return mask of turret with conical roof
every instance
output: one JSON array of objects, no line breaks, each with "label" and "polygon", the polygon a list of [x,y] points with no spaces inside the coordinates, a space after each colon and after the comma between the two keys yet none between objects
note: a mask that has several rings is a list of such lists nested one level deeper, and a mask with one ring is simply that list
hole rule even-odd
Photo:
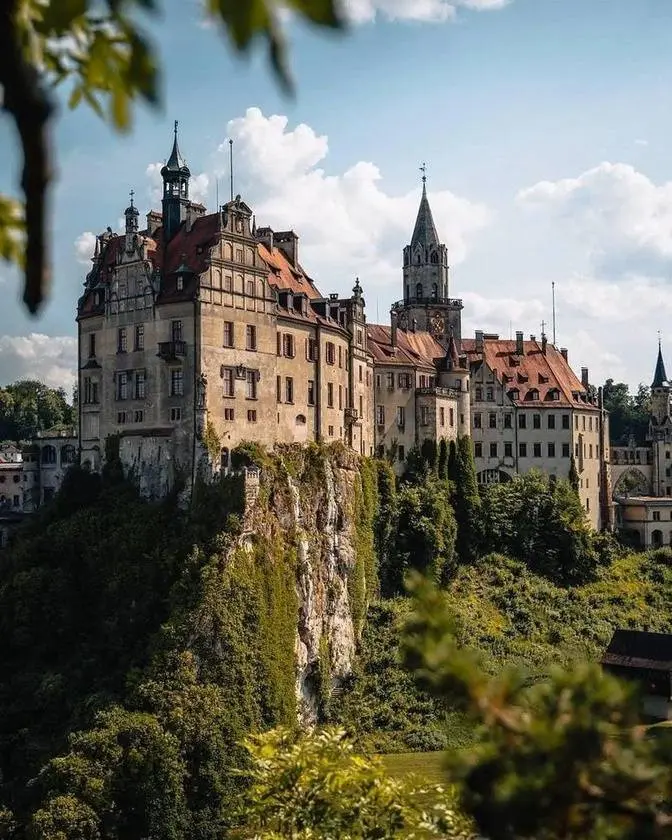
[{"label": "turret with conical roof", "polygon": [[[659,340],[658,352],[651,390],[651,426],[652,430],[664,426],[670,418],[670,399],[671,387],[667,378],[660,339]],[[658,437],[654,433],[652,437]]]},{"label": "turret with conical roof", "polygon": [[173,237],[186,217],[187,210],[189,203],[189,188],[190,170],[180,152],[177,138],[178,122],[174,122],[174,139],[171,154],[161,170],[161,174],[163,181],[163,197],[162,201],[163,219],[163,238],[166,243]]},{"label": "turret with conical roof", "polygon": [[461,336],[461,301],[449,299],[449,272],[447,248],[440,240],[434,220],[427,192],[426,168],[424,164],[420,167],[422,174],[422,188],[420,202],[410,243],[403,249],[403,300],[394,305],[399,314],[399,326],[403,330],[415,321],[418,328],[431,332],[446,348],[452,332],[459,347]]}]

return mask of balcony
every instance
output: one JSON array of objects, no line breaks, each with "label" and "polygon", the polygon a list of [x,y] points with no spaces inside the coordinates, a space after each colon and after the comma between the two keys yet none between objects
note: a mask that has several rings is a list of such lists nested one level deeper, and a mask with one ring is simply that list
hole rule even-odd
[{"label": "balcony", "polygon": [[448,306],[455,309],[463,309],[463,303],[461,299],[443,298],[429,296],[425,297],[411,297],[407,299],[395,302],[391,308],[393,311],[403,309],[412,306]]},{"label": "balcony", "polygon": [[173,341],[161,342],[158,345],[158,351],[157,356],[165,361],[174,361],[186,357],[186,342],[182,340],[171,340]]},{"label": "balcony", "polygon": [[354,408],[345,408],[344,413],[344,417],[346,425],[352,425],[357,423],[360,421],[359,414],[358,410]]},{"label": "balcony", "polygon": [[416,389],[416,396],[443,397],[450,397],[457,398],[459,392],[454,389],[438,386],[433,387],[419,388]]}]

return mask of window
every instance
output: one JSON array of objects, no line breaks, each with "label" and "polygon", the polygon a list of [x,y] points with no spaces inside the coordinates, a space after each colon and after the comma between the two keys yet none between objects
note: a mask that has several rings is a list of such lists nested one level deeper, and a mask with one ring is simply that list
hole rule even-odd
[{"label": "window", "polygon": [[520,443],[519,446],[519,456],[522,458],[527,457],[527,444],[525,443]]},{"label": "window", "polygon": [[116,400],[124,400],[128,398],[128,372],[119,372],[117,375],[117,387]]},{"label": "window", "polygon": [[582,416],[582,430],[585,431],[586,429],[586,415]]},{"label": "window", "polygon": [[359,418],[363,418],[363,398],[361,394],[359,397]]},{"label": "window", "polygon": [[482,443],[480,442],[475,442],[474,445],[474,455],[477,459],[482,457]]},{"label": "window", "polygon": [[357,344],[361,346],[363,341],[363,334],[361,329],[357,329]]},{"label": "window", "polygon": [[549,442],[547,446],[548,456],[550,458],[555,458],[555,443],[553,442]]},{"label": "window", "polygon": [[540,429],[541,427],[541,415],[537,413],[533,414],[533,428],[536,429]]},{"label": "window", "polygon": [[481,420],[481,414],[479,413],[475,413],[474,416],[474,428],[479,429],[482,427]]},{"label": "window", "polygon": [[442,406],[440,409],[439,417],[440,415],[440,425],[443,427],[445,424],[445,410]]},{"label": "window", "polygon": [[504,445],[504,456],[507,457],[513,457],[513,446],[511,442],[505,442]]},{"label": "window", "polygon": [[326,342],[326,361],[328,365],[334,365],[335,361],[335,345],[331,342]]},{"label": "window", "polygon": [[565,458],[569,458],[570,456],[570,444],[568,443],[563,443],[562,446],[562,457]]},{"label": "window", "polygon": [[567,430],[570,428],[570,415],[568,414],[563,414],[562,417],[562,429]]},{"label": "window", "polygon": [[254,285],[255,285],[253,280],[247,280],[246,287],[246,292],[248,297],[253,297],[255,293]]},{"label": "window", "polygon": [[343,390],[342,385],[339,384],[338,389],[338,406],[339,410],[343,410]]},{"label": "window", "polygon": [[84,404],[98,404],[99,400],[98,395],[98,382],[89,377],[85,377],[84,382]]},{"label": "window", "polygon": [[[242,249],[235,249],[235,262],[243,262],[243,253]],[[236,218],[236,230],[239,231],[240,229],[240,221]]]},{"label": "window", "polygon": [[257,371],[249,369],[246,372],[246,399],[257,399]]},{"label": "window", "polygon": [[534,443],[533,445],[533,449],[534,457],[539,459],[542,455],[542,450],[541,443]]},{"label": "window", "polygon": [[126,328],[119,328],[117,336],[117,353],[127,353],[127,332]]},{"label": "window", "polygon": [[313,380],[308,380],[307,389],[307,401],[308,405],[315,405],[315,384]]},{"label": "window", "polygon": [[387,373],[386,376],[386,385],[389,391],[390,390],[394,390],[394,373]]},{"label": "window", "polygon": [[398,406],[396,410],[396,423],[399,428],[403,428],[405,425],[405,408],[402,406]]},{"label": "window", "polygon": [[14,495],[13,498],[13,503],[14,507],[18,507],[20,503],[19,495]]},{"label": "window", "polygon": [[362,365],[358,365],[358,381],[361,383],[363,380],[363,370]]},{"label": "window", "polygon": [[317,344],[316,340],[312,338],[308,338],[306,341],[306,356],[308,361],[317,361]]},{"label": "window", "polygon": [[224,322],[223,329],[223,346],[230,348],[234,346],[234,326],[233,322]]},{"label": "window", "polygon": [[429,406],[421,406],[421,425],[429,425]]},{"label": "window", "polygon": [[257,420],[257,411],[253,409],[251,409],[247,411],[247,418],[248,422],[256,422]]},{"label": "window", "polygon": [[144,370],[142,371],[136,371],[135,376],[135,399],[145,399],[146,387],[146,374]]},{"label": "window", "polygon": [[526,427],[526,414],[522,413],[518,415],[518,425],[520,429],[525,429]]},{"label": "window", "polygon": [[657,521],[656,522],[660,521],[660,511],[653,511],[653,521]]},{"label": "window", "polygon": [[257,347],[256,334],[256,327],[253,325],[246,325],[246,349],[249,351],[256,351]]},{"label": "window", "polygon": [[496,442],[491,442],[490,445],[489,450],[491,459],[492,458],[496,458],[498,454],[498,446]]},{"label": "window", "polygon": [[402,463],[405,459],[405,448],[403,445],[399,445],[397,450],[398,460]]},{"label": "window", "polygon": [[489,386],[486,390],[486,398],[489,402],[494,400],[494,395],[493,388]]},{"label": "window", "polygon": [[181,407],[174,407],[170,409],[170,420],[173,422],[180,421],[182,418],[182,411]]},{"label": "window", "polygon": [[139,351],[144,350],[144,324],[136,325],[135,329],[134,350]]},{"label": "window", "polygon": [[328,407],[334,408],[334,388],[333,383],[327,383],[327,401]]},{"label": "window", "polygon": [[342,349],[340,345],[338,348],[338,366],[340,367],[344,366],[342,364]]},{"label": "window", "polygon": [[295,347],[294,336],[290,334],[283,334],[283,352],[284,356],[292,358],[295,356]]},{"label": "window", "polygon": [[578,415],[575,415],[575,430],[578,430],[579,426],[579,420]]},{"label": "window", "polygon": [[281,403],[282,399],[282,377],[278,375],[276,378],[276,401]]},{"label": "window", "polygon": [[234,392],[235,386],[234,370],[231,368],[223,368],[223,397],[234,397],[235,391]]},{"label": "window", "polygon": [[142,423],[144,419],[144,414],[143,410],[135,410],[134,413],[134,422],[137,423]]},{"label": "window", "polygon": [[47,445],[42,448],[41,457],[41,462],[44,464],[57,464],[57,455],[55,447],[51,445]]},{"label": "window", "polygon": [[482,392],[482,387],[478,386],[477,386],[475,390],[475,399],[478,401],[482,400],[482,396],[483,390]]},{"label": "window", "polygon": [[121,425],[126,423],[126,413],[124,412],[118,412],[117,417],[117,424]]},{"label": "window", "polygon": [[333,425],[329,425],[328,428],[328,436],[333,437],[334,433],[334,429]]},{"label": "window", "polygon": [[170,396],[175,397],[183,396],[184,390],[184,381],[183,372],[180,368],[171,370],[170,389]]},{"label": "window", "polygon": [[553,414],[549,414],[547,418],[548,429],[554,429],[556,428],[555,419],[555,415]]},{"label": "window", "polygon": [[589,431],[592,431],[593,429],[593,420],[592,416],[590,417],[589,418]]},{"label": "window", "polygon": [[293,377],[285,377],[285,401],[288,403],[294,403],[293,394]]},{"label": "window", "polygon": [[382,405],[378,405],[376,409],[377,424],[381,426],[385,426],[385,407]]},{"label": "window", "polygon": [[504,429],[508,429],[512,428],[512,416],[514,416],[510,413],[506,413],[505,415],[504,413]]},{"label": "window", "polygon": [[454,427],[454,409],[450,407],[449,412],[449,423],[450,427]]},{"label": "window", "polygon": [[498,428],[497,427],[497,418],[496,413],[492,412],[490,413],[489,414],[489,428],[494,429]]},{"label": "window", "polygon": [[175,320],[171,322],[171,335],[172,341],[183,341],[183,325],[181,320]]},{"label": "window", "polygon": [[591,444],[589,444],[589,458],[593,459],[593,445]]},{"label": "window", "polygon": [[184,284],[184,280],[182,275],[178,275],[176,279],[176,287],[177,291],[182,291],[183,289]]},{"label": "window", "polygon": [[96,355],[96,334],[92,332],[89,336],[89,358],[94,358]]}]

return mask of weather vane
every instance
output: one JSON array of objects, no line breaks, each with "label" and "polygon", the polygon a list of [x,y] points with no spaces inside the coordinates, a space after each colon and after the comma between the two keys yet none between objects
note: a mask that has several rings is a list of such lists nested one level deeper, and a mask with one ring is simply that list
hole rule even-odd
[{"label": "weather vane", "polygon": [[130,204],[132,208],[135,205],[133,204],[134,194],[135,194],[133,189],[131,189],[129,194],[130,196]]},{"label": "weather vane", "polygon": [[422,165],[419,168],[422,173],[422,180],[423,184],[426,183],[426,163],[423,161]]}]

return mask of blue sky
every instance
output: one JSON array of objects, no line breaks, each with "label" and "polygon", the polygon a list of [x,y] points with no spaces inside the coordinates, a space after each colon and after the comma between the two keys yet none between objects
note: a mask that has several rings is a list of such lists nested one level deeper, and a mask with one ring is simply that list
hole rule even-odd
[{"label": "blue sky", "polygon": [[[132,187],[142,213],[156,205],[156,165],[169,153],[173,119],[180,119],[180,144],[196,178],[192,189],[213,208],[218,174],[222,201],[228,190],[227,137],[234,136],[236,189],[255,207],[258,223],[298,231],[303,265],[324,291],[346,292],[360,275],[370,320],[386,322],[389,304],[401,296],[400,252],[410,235],[419,197],[419,163],[427,161],[429,191],[437,225],[452,254],[451,294],[464,298],[464,330],[539,333],[541,320],[550,321],[551,282],[556,282],[558,345],[568,346],[574,369],[586,364],[598,385],[609,375],[635,384],[651,378],[659,329],[672,366],[672,231],[672,118],[669,91],[672,87],[672,5],[666,0],[444,0],[347,0],[352,26],[346,37],[327,36],[292,22],[288,28],[298,96],[288,101],[273,81],[261,49],[248,62],[232,57],[218,31],[201,26],[197,0],[181,4],[165,3],[170,12],[151,29],[164,65],[164,106],[160,112],[139,106],[132,135],[119,137],[87,110],[61,111],[57,132],[59,180],[54,205],[54,285],[51,300],[36,321],[22,311],[15,276],[0,264],[4,305],[0,309],[0,381],[33,374],[70,386],[74,375],[75,306],[87,268],[85,261],[93,234],[118,225]],[[18,179],[18,161],[9,124],[0,121],[0,189],[11,191]]]}]

